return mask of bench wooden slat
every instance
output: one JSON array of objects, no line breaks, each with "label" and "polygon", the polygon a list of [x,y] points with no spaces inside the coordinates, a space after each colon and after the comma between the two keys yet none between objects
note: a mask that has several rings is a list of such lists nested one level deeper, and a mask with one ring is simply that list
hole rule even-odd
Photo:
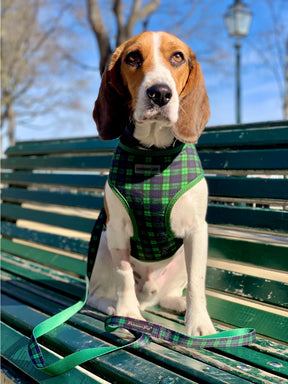
[{"label": "bench wooden slat", "polygon": [[13,173],[8,172],[2,174],[2,181],[9,184],[14,185],[20,185],[24,186],[37,184],[44,185],[56,186],[77,187],[81,184],[81,188],[103,188],[106,182],[107,176],[91,174],[67,174],[53,173],[55,174],[47,173],[36,173],[21,171]]},{"label": "bench wooden slat", "polygon": [[2,259],[2,269],[16,275],[39,283],[39,284],[48,288],[53,292],[58,291],[64,292],[67,296],[73,297],[74,299],[78,299],[83,295],[84,284],[83,280],[78,279],[72,276],[65,275],[58,271],[52,271],[36,263],[25,261],[25,263],[15,256],[9,255],[3,252]]},{"label": "bench wooden slat", "polygon": [[91,233],[96,219],[90,219],[77,216],[68,215],[49,212],[45,212],[33,209],[25,208],[21,207],[21,206],[8,203],[2,203],[2,217],[11,219],[15,220],[19,219],[60,227],[67,229],[74,230],[87,233]]},{"label": "bench wooden slat", "polygon": [[221,351],[227,355],[225,356],[234,358],[237,356],[239,360],[245,363],[251,364],[253,363],[255,367],[260,368],[264,370],[267,369],[267,366],[272,367],[271,371],[284,376],[285,378],[288,374],[288,366],[284,363],[283,367],[283,360],[273,357],[273,363],[272,365],[271,357],[267,356],[266,357],[262,354],[250,349],[249,349],[239,347],[234,349],[231,355],[231,348],[220,348]]},{"label": "bench wooden slat", "polygon": [[246,198],[269,199],[288,199],[288,179],[276,179],[266,178],[268,179],[258,178],[237,177],[219,176],[215,177],[211,176],[206,177],[208,184],[210,197],[215,196]]},{"label": "bench wooden slat", "polygon": [[[239,142],[239,146],[246,144],[250,145],[261,140],[261,147],[264,143],[269,145],[281,142],[287,144],[287,129],[288,125],[287,121],[274,121],[276,122],[254,123],[235,125],[231,128],[231,125],[214,127],[207,127],[200,138],[198,146],[201,147],[209,146],[213,147],[218,146],[229,146]],[[6,154],[10,156],[53,153],[84,152],[94,150],[98,151],[113,152],[119,140],[107,141],[103,141],[97,137],[92,137],[56,140],[46,140],[38,142],[33,141],[19,142],[7,149]],[[236,140],[234,133],[236,131]],[[223,144],[220,143],[223,139]],[[239,130],[241,133],[239,136]]]},{"label": "bench wooden slat", "polygon": [[207,219],[208,223],[216,225],[230,225],[248,227],[248,223],[250,228],[259,228],[267,230],[276,230],[284,233],[288,232],[288,211],[279,210],[275,210],[256,208],[240,207],[219,205],[215,205],[209,204],[207,215]]},{"label": "bench wooden slat", "polygon": [[66,154],[72,152],[88,152],[92,151],[103,152],[113,152],[116,147],[118,143],[118,140],[107,141],[103,141],[98,137],[89,137],[89,138],[53,140],[44,140],[39,142],[31,141],[18,142],[13,146],[9,147],[6,151],[6,155],[13,156],[23,155],[24,156],[28,155],[47,154],[53,153],[54,154],[58,153],[58,154],[62,153]]},{"label": "bench wooden slat", "polygon": [[286,127],[277,127],[273,129],[264,130],[262,126],[260,129],[249,129],[245,130],[241,129],[233,128],[227,131],[209,131],[209,129],[203,132],[196,147],[200,150],[207,148],[224,148],[255,147],[271,147],[278,148],[282,146],[287,146],[288,142],[288,125],[286,122]]},{"label": "bench wooden slat", "polygon": [[[288,166],[288,148],[278,149],[265,149],[256,151],[252,150],[228,150],[219,152],[199,151],[199,156],[201,160],[203,168],[206,170],[251,170],[263,170],[272,171],[287,170]],[[80,169],[84,168],[89,169],[98,169],[104,167],[109,167],[110,161],[110,156],[100,157],[99,166],[97,163],[97,156],[78,157],[69,159],[65,157],[53,159],[54,158],[48,159],[46,163],[44,159],[39,159],[39,165],[37,165],[37,160],[34,164],[34,169],[48,168],[49,170],[48,163],[52,164],[51,169],[62,169],[69,168]],[[32,165],[32,159],[23,159],[19,158],[18,162],[13,163],[13,158],[12,158],[5,161],[7,168],[31,169]],[[4,179],[9,176],[3,175]]]},{"label": "bench wooden slat", "polygon": [[[211,236],[209,238],[209,258],[216,259],[230,260],[249,264],[258,267],[283,271],[288,271],[288,260],[287,256],[288,248],[287,246],[277,246],[265,243],[267,242],[260,243],[247,240],[242,240],[222,238]],[[288,239],[286,243],[288,244]]]},{"label": "bench wooden slat", "polygon": [[26,202],[42,203],[55,205],[75,207],[91,209],[100,210],[103,206],[103,195],[94,195],[86,193],[78,193],[72,194],[68,192],[54,192],[42,190],[30,190],[22,188],[10,187],[2,190],[2,198],[4,201],[21,203]]},{"label": "bench wooden slat", "polygon": [[[221,196],[225,197],[263,199],[287,199],[288,192],[288,179],[267,179],[235,177],[229,177],[225,176],[221,177],[208,176],[206,177],[208,184],[210,198]],[[103,198],[102,194],[99,196],[86,193],[79,193],[72,194],[68,192],[54,192],[42,190],[26,190],[22,188],[11,187],[2,189],[2,199],[7,201],[22,202],[27,201],[59,205],[73,206],[92,209],[101,209],[103,206]]]},{"label": "bench wooden slat", "polygon": [[201,160],[203,168],[206,170],[242,170],[255,171],[264,170],[271,171],[288,170],[288,149],[284,149],[266,149],[254,151],[254,150],[229,151],[217,152],[199,152],[199,156]]},{"label": "bench wooden slat", "polygon": [[24,258],[31,261],[37,261],[49,266],[71,272],[80,275],[85,276],[87,267],[85,261],[55,253],[21,244],[17,243],[5,238],[1,238],[1,248],[3,252],[7,253]]},{"label": "bench wooden slat", "polygon": [[267,121],[255,122],[245,123],[224,125],[210,126],[206,127],[206,131],[212,132],[216,133],[224,131],[231,131],[231,129],[246,131],[249,130],[260,129],[264,131],[266,130],[278,128],[283,128],[288,126],[288,120],[278,120],[274,121]]},{"label": "bench wooden slat", "polygon": [[[52,381],[50,377],[44,377],[43,373],[35,369],[31,363],[31,361],[27,352],[29,338],[5,324],[1,322],[1,355],[26,374],[35,382],[44,384]],[[103,384],[103,381],[98,381],[95,375],[90,376],[74,368],[74,369],[60,376],[53,377],[53,384],[62,384],[66,382],[84,384]],[[49,351],[45,350],[44,353],[45,358],[49,361],[54,360],[55,356]],[[14,352],[11,354],[11,349]]]},{"label": "bench wooden slat", "polygon": [[112,158],[112,155],[98,155],[94,156],[90,155],[91,156],[83,156],[69,157],[65,156],[59,157],[55,156],[19,157],[10,157],[2,161],[2,168],[7,169],[29,170],[38,169],[47,169],[51,170],[58,169],[75,169],[79,170],[83,169],[87,170],[92,169],[106,169],[110,167]]},{"label": "bench wooden slat", "polygon": [[288,309],[288,298],[287,291],[288,285],[281,282],[271,280],[267,281],[267,278],[265,281],[261,278],[216,268],[208,267],[207,270],[206,283],[206,287],[228,293],[233,295],[234,294],[244,298],[252,298],[261,302],[267,303]]},{"label": "bench wooden slat", "polygon": [[87,241],[71,237],[62,236],[39,231],[21,227],[19,227],[12,223],[6,222],[2,222],[2,235],[7,237],[30,241],[36,244],[40,244],[51,247],[61,249],[67,252],[70,252],[87,256],[88,248],[88,243]]},{"label": "bench wooden slat", "polygon": [[288,334],[283,330],[288,329],[288,317],[284,317],[280,315],[262,310],[255,307],[237,303],[236,302],[228,301],[229,297],[225,300],[207,294],[207,307],[209,313],[213,319],[230,324],[236,327],[250,327],[257,322],[257,333],[268,336],[268,337],[282,341],[286,343],[288,342]]},{"label": "bench wooden slat", "polygon": [[[259,228],[267,230],[278,230],[283,233],[288,232],[288,211],[272,210],[267,209],[239,207],[209,204],[207,215],[208,223],[218,225],[228,225],[243,226],[247,225],[247,219],[251,228]],[[22,208],[21,206],[8,203],[2,203],[2,217],[15,220],[20,219],[55,226],[60,226],[67,229],[74,230],[87,233],[91,233],[92,229],[94,225],[95,219],[89,219],[81,217],[48,212],[44,212],[32,209]]]}]

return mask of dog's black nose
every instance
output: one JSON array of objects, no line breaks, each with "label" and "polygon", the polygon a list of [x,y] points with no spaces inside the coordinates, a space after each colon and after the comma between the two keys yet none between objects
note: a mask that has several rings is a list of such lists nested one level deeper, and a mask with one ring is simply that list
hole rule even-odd
[{"label": "dog's black nose", "polygon": [[156,84],[147,89],[146,93],[149,98],[156,104],[161,107],[167,104],[170,100],[172,96],[172,92],[169,86],[165,84]]}]

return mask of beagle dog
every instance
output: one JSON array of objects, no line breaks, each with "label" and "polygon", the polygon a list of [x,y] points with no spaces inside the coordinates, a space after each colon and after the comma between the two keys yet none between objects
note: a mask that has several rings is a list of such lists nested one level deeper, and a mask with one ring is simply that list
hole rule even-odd
[{"label": "beagle dog", "polygon": [[[205,283],[208,238],[206,218],[207,200],[207,187],[199,160],[194,146],[206,124],[210,115],[208,99],[200,66],[190,48],[175,36],[164,32],[145,32],[132,38],[116,49],[104,73],[93,113],[100,137],[106,141],[120,137],[120,151],[117,155],[117,170],[111,171],[105,187],[104,200],[107,218],[106,229],[102,234],[90,282],[87,304],[107,314],[143,319],[140,310],[156,304],[168,310],[185,313],[186,333],[193,335],[213,334],[215,330],[206,308]],[[146,245],[140,241],[149,241],[150,231],[144,233],[154,220],[150,218],[154,205],[145,194],[148,188],[160,199],[167,200],[165,206],[154,221],[165,221],[174,240],[173,256],[163,237],[161,245],[157,244],[158,233],[154,240],[156,259],[152,251],[146,251]],[[144,185],[144,192],[139,190],[137,210],[145,210],[143,219],[131,212],[132,198],[123,196],[126,192],[119,187],[126,173],[135,179],[128,179],[128,191],[132,185]],[[180,181],[180,193],[176,192],[177,197],[168,195],[162,199],[161,192],[166,193],[167,172],[173,180],[188,172],[190,176],[186,181]],[[166,180],[164,189],[159,183],[156,187],[145,184],[153,180]],[[177,160],[182,149],[186,151],[184,158],[189,160]],[[190,175],[190,164],[198,169],[195,175]],[[184,162],[185,172],[178,166]],[[162,164],[160,159],[165,158],[168,163]],[[146,212],[147,204],[153,208]],[[135,234],[138,230],[140,234],[140,240]],[[186,298],[182,293],[186,286]],[[136,255],[138,248],[141,256]],[[130,160],[131,168],[127,169]],[[194,162],[189,162],[192,157]]]}]

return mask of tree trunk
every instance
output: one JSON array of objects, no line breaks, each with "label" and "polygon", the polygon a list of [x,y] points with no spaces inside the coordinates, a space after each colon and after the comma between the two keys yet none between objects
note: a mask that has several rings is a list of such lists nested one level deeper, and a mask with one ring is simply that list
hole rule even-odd
[{"label": "tree trunk", "polygon": [[12,106],[10,105],[9,105],[7,110],[8,124],[8,133],[9,145],[14,145],[15,143],[15,112]]}]

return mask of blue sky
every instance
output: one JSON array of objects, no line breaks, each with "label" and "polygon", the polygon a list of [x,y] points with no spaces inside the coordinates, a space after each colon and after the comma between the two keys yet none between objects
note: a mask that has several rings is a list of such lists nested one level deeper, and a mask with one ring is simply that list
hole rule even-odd
[{"label": "blue sky", "polygon": [[[208,125],[235,124],[235,55],[233,38],[229,37],[224,24],[224,15],[228,8],[235,0],[222,0],[210,2],[210,8],[204,9],[205,13],[200,12],[186,18],[178,31],[178,35],[192,48],[201,64],[210,101],[211,115]],[[248,37],[242,39],[242,122],[277,120],[283,119],[282,104],[277,83],[271,70],[265,65],[253,46],[265,51],[265,40],[269,44],[271,35],[267,34],[271,27],[271,15],[265,0],[244,1],[253,13],[252,23]],[[81,102],[84,107],[81,111],[64,111],[57,121],[51,118],[51,123],[45,119],[45,125],[41,117],[35,120],[35,125],[39,126],[36,134],[34,129],[28,127],[17,127],[16,140],[49,139],[53,138],[97,135],[96,128],[91,116],[94,102],[97,96],[100,80],[99,74],[91,71],[84,71],[83,76],[89,83],[85,93],[81,95]],[[186,9],[180,10],[175,1],[175,18],[167,13],[164,0],[162,0],[160,11],[152,16],[148,26],[150,30],[166,30],[170,33],[174,31],[177,20],[185,15]],[[89,65],[94,66],[98,63],[98,54],[96,44],[92,33],[86,30],[83,40],[79,59]],[[213,43],[225,51],[225,55],[218,60],[212,65],[207,60],[207,55]],[[288,0],[272,0],[281,11],[281,20],[288,20]],[[184,34],[185,29],[197,24],[203,15],[208,18],[199,35],[195,32]],[[272,64],[276,57],[270,52],[267,57]],[[288,39],[288,27],[285,32]],[[203,4],[210,1],[204,0]],[[210,45],[206,44],[209,39]]]}]

